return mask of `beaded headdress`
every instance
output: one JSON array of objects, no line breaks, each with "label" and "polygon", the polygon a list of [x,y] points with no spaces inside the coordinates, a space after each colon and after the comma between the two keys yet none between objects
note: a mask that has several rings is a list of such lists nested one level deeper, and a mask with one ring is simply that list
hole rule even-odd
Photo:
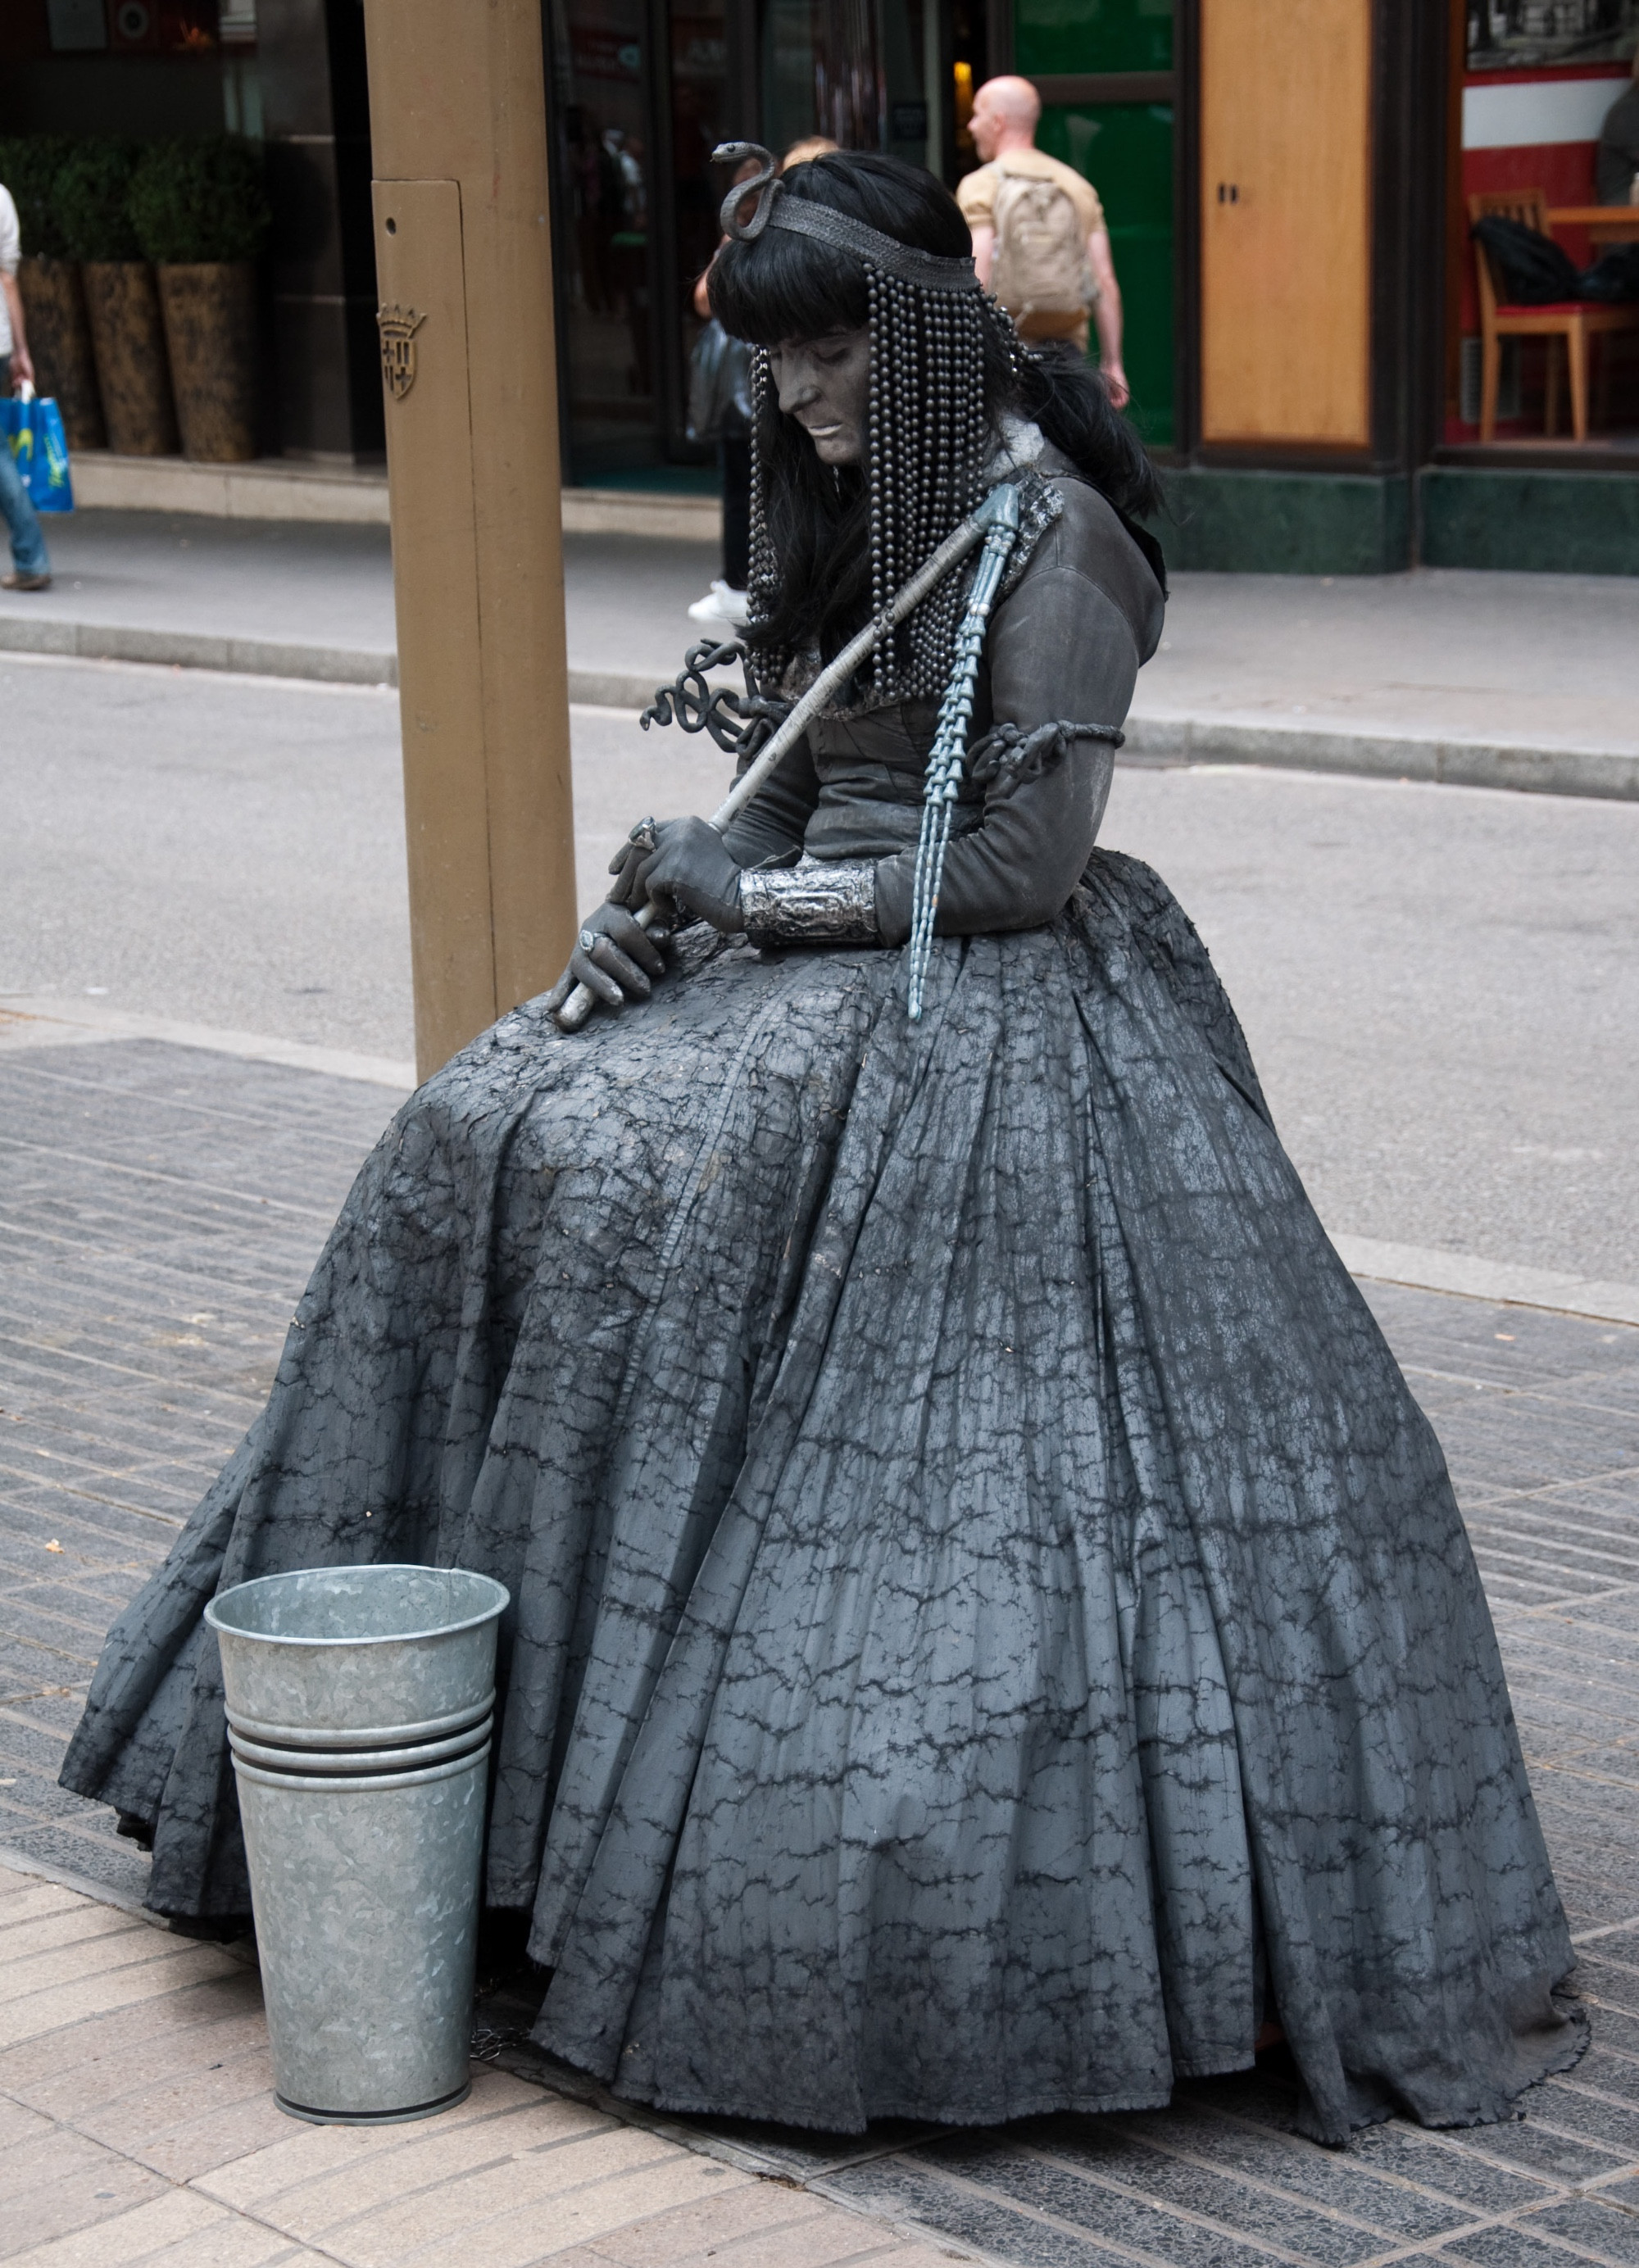
[{"label": "beaded headdress", "polygon": [[[730,189],[720,210],[723,232],[738,242],[754,242],[770,229],[803,235],[860,262],[865,271],[872,343],[867,445],[872,608],[883,616],[896,593],[971,509],[982,490],[984,466],[993,446],[986,396],[986,327],[993,327],[1006,353],[1017,353],[1010,325],[979,285],[971,257],[942,257],[908,245],[817,198],[790,194],[770,152],[756,144],[719,145],[712,158],[731,165],[757,160],[758,173]],[[929,596],[897,637],[886,636],[877,648],[871,688],[873,700],[941,696],[949,679],[964,578],[954,573]],[[752,357],[753,481],[749,602],[753,624],[771,611],[779,577],[764,510],[764,470],[757,441],[772,406],[767,350],[756,348]],[[792,657],[763,651],[759,658],[764,682],[777,681]]]}]

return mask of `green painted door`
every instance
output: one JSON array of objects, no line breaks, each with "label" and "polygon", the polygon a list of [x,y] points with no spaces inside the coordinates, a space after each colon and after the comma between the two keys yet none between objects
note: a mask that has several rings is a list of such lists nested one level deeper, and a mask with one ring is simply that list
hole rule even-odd
[{"label": "green painted door", "polygon": [[[1037,137],[1039,146],[1075,167],[1096,186],[1105,210],[1124,308],[1123,357],[1133,395],[1131,414],[1148,444],[1165,447],[1174,440],[1173,369],[1174,253],[1173,195],[1173,112],[1170,105],[1138,101],[1046,107]],[[1015,69],[1030,77],[1172,70],[1173,66],[1172,0],[1015,0]]]}]

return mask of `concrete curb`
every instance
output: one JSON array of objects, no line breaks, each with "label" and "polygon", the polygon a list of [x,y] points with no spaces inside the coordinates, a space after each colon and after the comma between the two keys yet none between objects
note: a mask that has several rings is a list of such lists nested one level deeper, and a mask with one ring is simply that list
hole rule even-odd
[{"label": "concrete curb", "polygon": [[1127,719],[1125,756],[1130,761],[1261,766],[1606,799],[1639,799],[1639,750],[1542,747],[1409,734],[1393,735],[1218,719],[1210,717],[1135,714]]},{"label": "concrete curb", "polygon": [[[1605,799],[1639,800],[1639,750],[1542,747],[1409,734],[1399,736],[1189,716],[1137,714],[1128,718],[1123,761],[1180,766],[1209,763],[1274,768]],[[329,683],[396,687],[397,664],[395,652],[104,625],[41,616],[0,615],[0,651],[174,666]],[[571,703],[639,711],[653,700],[660,675],[570,666]]]},{"label": "concrete curb", "polygon": [[418,1085],[414,1063],[220,1027],[214,1027],[106,1007],[95,1001],[0,993],[0,1035],[8,1049],[31,1046],[58,1046],[125,1038],[152,1040],[381,1086],[408,1094]]},{"label": "concrete curb", "polygon": [[[395,688],[399,679],[395,652],[157,630],[134,626],[103,625],[43,616],[30,620],[0,615],[0,651],[63,658],[188,668],[307,681]],[[653,702],[661,677],[570,667],[569,699],[573,703],[639,711]]]},{"label": "concrete curb", "polygon": [[43,1859],[14,1846],[0,1844],[0,1868],[40,1879],[105,1905],[116,1908],[164,1932],[168,1930],[166,1922],[127,1892]]},{"label": "concrete curb", "polygon": [[1500,1304],[1535,1307],[1639,1327],[1639,1288],[1583,1276],[1334,1233],[1332,1243],[1351,1275]]},{"label": "concrete curb", "polygon": [[316,681],[381,686],[396,684],[396,654],[360,650],[99,624],[43,616],[32,620],[0,615],[0,650],[86,659],[131,662]]}]

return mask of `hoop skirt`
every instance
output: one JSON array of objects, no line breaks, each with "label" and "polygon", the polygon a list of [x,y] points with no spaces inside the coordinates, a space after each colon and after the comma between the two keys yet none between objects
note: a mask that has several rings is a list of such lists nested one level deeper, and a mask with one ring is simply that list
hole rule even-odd
[{"label": "hoop skirt", "polygon": [[1573,1964],[1479,1580],[1437,1445],[1274,1134],[1240,1032],[1192,927],[1147,867],[1102,850],[1050,926],[937,942],[921,1024],[906,1020],[900,954],[844,946],[765,956],[701,933],[645,1009],[564,1038],[537,1003],[507,1015],[408,1102],[363,1170],[299,1311],[268,1410],[107,1644],[64,1781],[153,1824],[152,1905],[177,1916],[248,1910],[217,1659],[200,1613],[218,1587],[291,1566],[373,1559],[463,1564],[510,1587],[486,1896],[532,1915],[531,1952],[553,1971],[536,2036],[634,2099],[845,2131],[884,2115],[962,2122],[1163,2104],[1176,2077],[1247,2066],[1261,2022],[1279,2018],[1306,2085],[1309,2130],[1331,2141],[1399,2105],[1434,2125],[1495,2119],[1524,2086],[1576,2060],[1584,2035],[1554,1991]]}]

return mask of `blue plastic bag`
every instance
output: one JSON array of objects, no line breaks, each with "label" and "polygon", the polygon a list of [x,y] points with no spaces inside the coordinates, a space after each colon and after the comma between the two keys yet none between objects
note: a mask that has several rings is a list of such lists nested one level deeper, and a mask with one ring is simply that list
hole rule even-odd
[{"label": "blue plastic bag", "polygon": [[37,513],[64,512],[73,510],[70,463],[63,424],[55,399],[11,397],[0,399],[0,434],[10,449],[24,486]]}]

